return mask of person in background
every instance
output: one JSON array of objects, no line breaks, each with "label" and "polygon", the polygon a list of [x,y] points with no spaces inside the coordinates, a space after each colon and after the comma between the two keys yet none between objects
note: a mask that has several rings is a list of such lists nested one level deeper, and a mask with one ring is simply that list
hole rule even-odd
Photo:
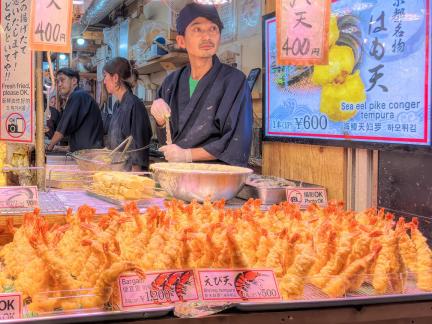
[{"label": "person in background", "polygon": [[80,77],[78,72],[69,68],[62,68],[56,73],[59,94],[66,100],[65,108],[56,130],[46,150],[51,151],[57,143],[61,141],[65,136],[69,136],[69,146],[71,152],[86,149],[103,148],[103,127],[100,109],[94,99],[85,91],[79,88]]},{"label": "person in background", "polygon": [[48,139],[52,139],[53,136],[57,128],[61,118],[62,114],[62,110],[59,104],[58,108],[57,109],[56,99],[56,95],[54,95],[50,97],[49,105],[50,117],[47,121],[47,129],[45,133],[45,134]]},{"label": "person in background", "polygon": [[[113,149],[123,142],[127,137],[132,136],[134,140],[128,150],[136,150],[146,146],[151,142],[152,132],[149,117],[144,105],[140,99],[132,93],[132,87],[135,81],[136,74],[131,64],[127,59],[120,57],[116,57],[108,62],[103,68],[104,74],[104,83],[108,93],[112,94],[118,101],[118,105],[113,112],[109,126],[106,146],[110,149]],[[149,162],[149,149],[130,153],[128,164],[128,169],[135,172],[144,171],[148,170]]]},{"label": "person in background", "polygon": [[239,70],[221,63],[216,55],[220,42],[223,25],[216,9],[213,5],[201,5],[194,2],[185,6],[180,12],[177,21],[177,45],[187,50],[190,64],[172,73],[165,79],[158,92],[158,99],[153,102],[151,112],[158,126],[158,137],[161,144],[166,144],[166,135],[165,126],[167,116],[170,116],[170,124],[173,144],[164,146],[159,149],[165,154],[165,159],[171,162],[217,161],[233,165],[246,166],[249,158],[252,140],[253,115],[251,93],[244,74]]}]

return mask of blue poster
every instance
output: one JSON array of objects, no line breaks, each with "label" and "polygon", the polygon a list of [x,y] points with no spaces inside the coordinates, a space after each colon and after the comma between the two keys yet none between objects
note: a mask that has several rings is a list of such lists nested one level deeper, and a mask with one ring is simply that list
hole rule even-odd
[{"label": "blue poster", "polygon": [[269,18],[264,23],[266,84],[265,95],[264,130],[266,138],[317,139],[417,145],[430,145],[431,91],[431,27],[430,0],[333,0],[329,32],[329,65],[301,66],[276,66],[276,18]]}]

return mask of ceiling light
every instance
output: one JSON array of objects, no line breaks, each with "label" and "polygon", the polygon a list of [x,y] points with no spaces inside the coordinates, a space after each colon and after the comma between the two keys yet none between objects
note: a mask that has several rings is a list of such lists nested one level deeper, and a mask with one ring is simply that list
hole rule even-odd
[{"label": "ceiling light", "polygon": [[60,60],[62,61],[66,60],[66,55],[64,54],[60,54],[59,57]]},{"label": "ceiling light", "polygon": [[76,5],[84,5],[84,0],[73,0],[73,4]]},{"label": "ceiling light", "polygon": [[84,45],[85,43],[85,39],[82,38],[78,38],[77,40],[77,44],[80,46]]}]

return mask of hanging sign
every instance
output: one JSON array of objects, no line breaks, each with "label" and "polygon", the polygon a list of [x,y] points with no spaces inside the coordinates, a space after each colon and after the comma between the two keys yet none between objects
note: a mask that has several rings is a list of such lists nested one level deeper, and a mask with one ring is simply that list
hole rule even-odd
[{"label": "hanging sign", "polygon": [[48,51],[64,53],[70,53],[72,49],[71,44],[72,10],[72,0],[38,0],[32,2],[30,28],[30,46],[32,50],[39,51]]},{"label": "hanging sign", "polygon": [[0,37],[1,35],[0,48],[0,60],[1,68],[0,81],[1,85],[0,94],[0,140],[4,140],[9,142],[26,143],[32,143],[34,139],[33,106],[33,93],[32,89],[33,73],[32,67],[33,65],[32,53],[28,44],[28,28],[30,8],[30,0],[12,1],[8,1],[2,0],[0,14],[1,20]]},{"label": "hanging sign", "polygon": [[329,28],[331,0],[276,0],[277,42],[277,61],[278,65],[300,65],[304,66],[316,64],[328,64],[328,32]]}]

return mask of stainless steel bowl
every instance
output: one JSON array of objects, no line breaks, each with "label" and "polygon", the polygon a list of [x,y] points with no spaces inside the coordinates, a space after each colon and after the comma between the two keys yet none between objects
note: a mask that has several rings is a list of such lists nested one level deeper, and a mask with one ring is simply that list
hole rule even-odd
[{"label": "stainless steel bowl", "polygon": [[74,152],[69,154],[77,163],[80,170],[85,171],[124,171],[127,160],[127,156],[121,156],[121,152],[115,152],[111,158],[110,155],[111,151],[106,149],[87,149]]},{"label": "stainless steel bowl", "polygon": [[192,163],[155,163],[149,167],[154,173],[155,179],[166,192],[177,199],[188,201],[196,200],[201,202],[208,199],[213,201],[223,199],[228,200],[234,198],[241,189],[249,175],[253,172],[251,169],[233,166],[214,164]]}]

